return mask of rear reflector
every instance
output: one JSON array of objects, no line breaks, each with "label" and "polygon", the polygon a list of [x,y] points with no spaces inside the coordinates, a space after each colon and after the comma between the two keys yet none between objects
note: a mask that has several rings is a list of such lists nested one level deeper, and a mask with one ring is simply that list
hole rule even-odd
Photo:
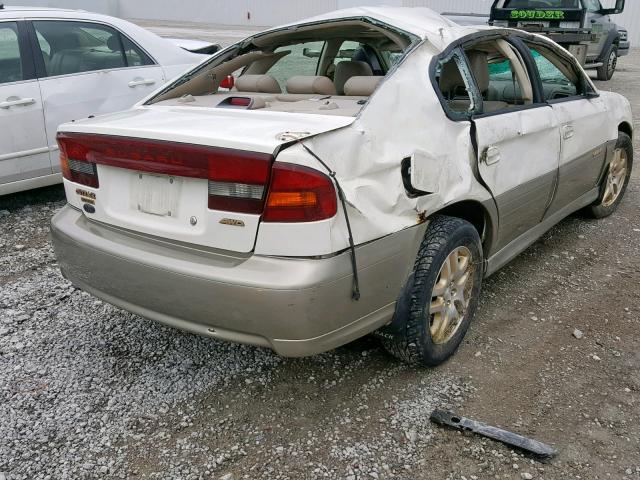
[{"label": "rear reflector", "polygon": [[337,211],[337,198],[335,188],[331,179],[322,173],[310,168],[293,164],[276,162],[273,167],[270,186],[263,218],[264,222],[306,222],[317,221],[333,217]]},{"label": "rear reflector", "polygon": [[[59,133],[57,138],[60,146],[62,170],[66,179],[98,188],[96,164],[128,169],[136,171],[203,179],[209,180],[208,191],[208,208],[244,213],[260,214],[263,210],[265,189],[269,182],[272,159],[272,155],[268,154],[205,146],[154,140],[89,134]],[[95,177],[88,175],[91,170]]]}]

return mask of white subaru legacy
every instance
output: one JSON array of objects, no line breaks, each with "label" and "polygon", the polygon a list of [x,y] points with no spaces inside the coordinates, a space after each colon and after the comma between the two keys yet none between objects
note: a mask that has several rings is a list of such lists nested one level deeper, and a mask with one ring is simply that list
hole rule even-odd
[{"label": "white subaru legacy", "polygon": [[92,116],[128,109],[166,82],[202,61],[206,56],[192,53],[142,28],[120,19],[82,11],[0,6],[0,195],[61,182],[56,133],[59,124]]},{"label": "white subaru legacy", "polygon": [[631,110],[628,101],[618,94],[598,91],[574,57],[547,38],[517,30],[458,26],[427,9],[382,7],[343,10],[256,34],[227,48],[128,111],[62,125],[58,135],[68,205],[52,219],[52,235],[61,271],[73,284],[113,304],[159,322],[210,337],[268,347],[286,356],[308,355],[331,349],[374,331],[392,353],[409,362],[435,366],[456,351],[475,314],[483,278],[500,268],[568,214],[579,210],[596,218],[612,214],[623,198],[633,163]]}]

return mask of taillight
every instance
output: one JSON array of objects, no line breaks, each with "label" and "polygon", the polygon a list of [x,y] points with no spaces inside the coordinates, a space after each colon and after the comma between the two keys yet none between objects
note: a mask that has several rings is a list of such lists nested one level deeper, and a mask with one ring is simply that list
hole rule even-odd
[{"label": "taillight", "polygon": [[237,156],[231,160],[227,157],[211,157],[209,162],[208,188],[209,196],[208,205],[210,209],[223,210],[244,213],[259,214],[263,212],[265,191],[268,184],[271,167],[271,156],[263,154],[242,152],[242,156]]},{"label": "taillight", "polygon": [[266,186],[269,182],[272,155],[268,154],[205,146],[155,140],[87,134],[59,133],[58,140],[61,151],[61,161],[65,179],[91,186],[98,186],[97,173],[95,177],[95,184],[86,183],[89,179],[83,175],[88,175],[90,171],[96,172],[95,165],[100,164],[137,171],[204,179],[208,179],[208,208],[244,213],[260,214],[263,210]]},{"label": "taillight", "polygon": [[276,162],[272,168],[270,185],[262,221],[269,222],[306,222],[317,221],[333,217],[337,211],[337,199],[336,192],[333,182],[327,175],[310,168],[293,164]]},{"label": "taillight", "polygon": [[87,160],[88,149],[82,144],[58,137],[58,141],[60,150],[60,160],[62,173],[65,178],[76,183],[95,188],[99,188],[99,182],[96,165]]}]

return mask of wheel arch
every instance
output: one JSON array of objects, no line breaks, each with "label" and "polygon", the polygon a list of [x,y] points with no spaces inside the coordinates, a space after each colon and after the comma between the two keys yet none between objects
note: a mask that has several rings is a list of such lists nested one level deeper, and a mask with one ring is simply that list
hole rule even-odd
[{"label": "wheel arch", "polygon": [[[467,221],[473,225],[478,232],[482,242],[483,250],[486,255],[490,250],[495,234],[495,229],[497,226],[496,216],[492,209],[480,201],[474,200],[463,200],[446,206],[434,213],[460,218]],[[496,208],[492,202],[491,207]]]},{"label": "wheel arch", "polygon": [[618,127],[618,131],[627,134],[632,140],[633,138],[633,129],[631,125],[627,122],[625,121],[621,123],[620,123]]}]

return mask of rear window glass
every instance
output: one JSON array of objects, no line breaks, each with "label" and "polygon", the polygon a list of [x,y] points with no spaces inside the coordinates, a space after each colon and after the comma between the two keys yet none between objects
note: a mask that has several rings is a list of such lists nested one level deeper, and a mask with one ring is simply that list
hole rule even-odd
[{"label": "rear window glass", "polygon": [[548,8],[555,9],[574,9],[581,8],[578,0],[506,0],[503,8],[513,8],[536,9],[544,9]]}]

